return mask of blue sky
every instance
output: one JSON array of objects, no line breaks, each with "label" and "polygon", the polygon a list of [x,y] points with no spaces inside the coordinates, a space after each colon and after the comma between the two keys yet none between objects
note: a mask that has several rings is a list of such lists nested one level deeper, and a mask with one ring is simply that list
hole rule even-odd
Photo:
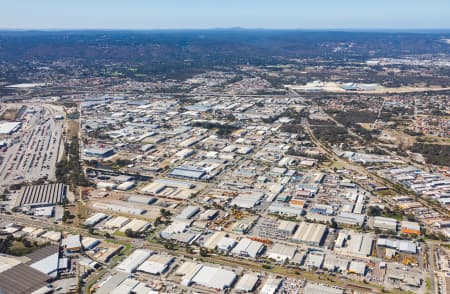
[{"label": "blue sky", "polygon": [[450,28],[450,0],[287,0],[136,0],[1,0],[0,9],[0,29],[173,29],[242,27],[246,28],[335,29],[415,29]]}]

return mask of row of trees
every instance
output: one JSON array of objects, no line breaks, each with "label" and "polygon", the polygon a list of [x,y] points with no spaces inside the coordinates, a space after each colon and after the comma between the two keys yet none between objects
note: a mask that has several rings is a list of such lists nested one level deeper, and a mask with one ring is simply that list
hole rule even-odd
[{"label": "row of trees", "polygon": [[58,162],[56,166],[56,176],[58,181],[64,183],[73,187],[78,186],[89,186],[90,184],[86,178],[83,172],[80,162],[79,145],[79,141],[77,136],[73,136],[70,141],[65,144],[66,158]]}]

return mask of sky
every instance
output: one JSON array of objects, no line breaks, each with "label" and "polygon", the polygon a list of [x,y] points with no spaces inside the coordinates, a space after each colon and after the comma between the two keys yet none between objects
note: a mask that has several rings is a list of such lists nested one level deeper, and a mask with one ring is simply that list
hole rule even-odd
[{"label": "sky", "polygon": [[450,29],[450,0],[271,0],[108,0],[0,0],[0,29],[151,29],[195,29],[240,27],[245,28],[291,29]]}]

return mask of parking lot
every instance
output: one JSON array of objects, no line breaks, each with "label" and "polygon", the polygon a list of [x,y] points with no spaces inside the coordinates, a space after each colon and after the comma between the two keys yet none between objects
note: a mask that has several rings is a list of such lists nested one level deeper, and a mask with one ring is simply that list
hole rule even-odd
[{"label": "parking lot", "polygon": [[0,184],[8,183],[8,184],[26,181],[34,181],[40,179],[44,179],[55,180],[55,169],[61,150],[62,144],[63,120],[54,118],[58,115],[62,115],[62,111],[54,107],[46,106],[32,106],[22,117],[23,127],[16,133],[6,138],[10,141],[9,148],[0,155],[3,159],[0,168]]}]

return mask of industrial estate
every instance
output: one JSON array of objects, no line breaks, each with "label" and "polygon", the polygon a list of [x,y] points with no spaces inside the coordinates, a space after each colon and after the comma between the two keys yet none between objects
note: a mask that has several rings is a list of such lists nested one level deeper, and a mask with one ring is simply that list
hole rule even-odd
[{"label": "industrial estate", "polygon": [[[0,61],[0,293],[251,293],[450,293],[450,54],[450,47],[439,35],[389,36],[403,42],[409,38],[433,38],[430,48],[415,48],[410,42],[398,46],[407,52],[384,49],[382,41],[351,34],[336,33],[335,37],[308,35],[324,53],[264,53],[269,61],[262,62],[258,50],[234,61],[197,65],[209,58],[210,51],[199,57],[195,45],[183,47],[192,55],[191,60],[180,52],[181,64],[176,68],[158,55],[166,72],[153,65],[149,68],[133,59],[114,59],[124,42],[143,59],[151,51],[138,33],[132,40],[106,32],[82,36],[88,45],[95,38],[96,59],[66,59],[61,54],[40,54]],[[51,32],[55,53],[75,36]],[[19,33],[0,37],[0,45],[22,38]],[[0,47],[0,56],[14,54]],[[219,49],[218,58],[229,58]]]}]

